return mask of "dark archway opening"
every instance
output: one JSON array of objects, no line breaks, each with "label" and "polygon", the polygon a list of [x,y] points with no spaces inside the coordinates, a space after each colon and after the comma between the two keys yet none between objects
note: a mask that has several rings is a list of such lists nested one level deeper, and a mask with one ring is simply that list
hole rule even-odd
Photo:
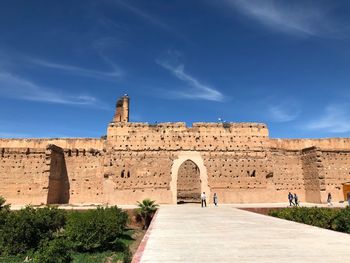
[{"label": "dark archway opening", "polygon": [[198,167],[194,162],[190,160],[185,160],[187,161],[183,162],[179,168],[177,182],[177,204],[188,203],[200,203],[201,186],[200,175],[200,171]]}]

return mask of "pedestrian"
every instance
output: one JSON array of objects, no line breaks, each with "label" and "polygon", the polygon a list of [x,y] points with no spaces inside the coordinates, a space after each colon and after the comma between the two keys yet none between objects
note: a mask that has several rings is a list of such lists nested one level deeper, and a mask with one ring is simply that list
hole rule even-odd
[{"label": "pedestrian", "polygon": [[294,193],[294,198],[295,206],[299,206],[299,204],[298,197],[296,193]]},{"label": "pedestrian", "polygon": [[289,205],[291,206],[294,205],[293,200],[293,195],[290,191],[288,194]]},{"label": "pedestrian", "polygon": [[328,193],[327,201],[328,205],[328,206],[332,206],[333,205],[332,202],[332,198],[331,193]]},{"label": "pedestrian", "polygon": [[215,206],[218,206],[218,197],[216,193],[214,193],[213,200]]},{"label": "pedestrian", "polygon": [[204,207],[208,206],[206,204],[206,195],[204,191],[201,195],[201,206],[203,207],[206,206]]},{"label": "pedestrian", "polygon": [[350,192],[347,193],[348,206],[350,206]]}]

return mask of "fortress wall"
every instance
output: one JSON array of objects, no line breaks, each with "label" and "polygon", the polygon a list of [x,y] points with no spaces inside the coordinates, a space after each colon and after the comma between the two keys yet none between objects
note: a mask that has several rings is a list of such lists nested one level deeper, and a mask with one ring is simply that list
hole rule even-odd
[{"label": "fortress wall", "polygon": [[103,164],[104,152],[96,149],[73,149],[64,149],[64,156],[68,179],[69,181],[69,203],[76,204],[98,204],[103,203],[104,199],[103,194]]},{"label": "fortress wall", "polygon": [[350,138],[326,138],[324,139],[269,139],[268,143],[270,148],[279,148],[289,150],[300,150],[305,148],[309,148],[314,146],[323,149],[345,150],[349,150],[350,148]]},{"label": "fortress wall", "polygon": [[268,137],[268,131],[266,125],[255,123],[194,123],[192,127],[188,128],[184,123],[163,123],[155,125],[150,125],[146,123],[111,123],[108,128],[107,137],[107,144],[117,150],[146,151],[164,150],[181,151],[191,150],[194,151],[225,151],[248,150],[261,150],[266,144]]},{"label": "fortress wall", "polygon": [[268,202],[269,198],[267,181],[266,177],[269,171],[266,152],[262,151],[239,151],[235,152],[208,152],[202,153],[208,176],[208,182],[212,196],[216,191],[222,203]]},{"label": "fortress wall", "polygon": [[320,203],[321,201],[321,193],[320,195],[321,187],[322,182],[322,190],[324,190],[322,178],[321,179],[322,166],[320,156],[322,153],[318,151],[316,147],[310,147],[312,148],[307,148],[302,151],[301,156],[302,165],[304,181],[305,189],[305,202]]},{"label": "fortress wall", "polygon": [[89,138],[44,138],[42,139],[0,139],[0,147],[7,148],[28,148],[45,149],[49,144],[55,145],[62,148],[82,148],[89,149],[89,148],[102,150],[104,148],[105,140],[101,139]]},{"label": "fortress wall", "polygon": [[336,202],[345,200],[343,192],[343,184],[350,181],[350,150],[347,151],[323,150],[320,158],[322,161],[322,171],[320,177],[324,179],[324,189],[322,197],[322,201],[326,203],[328,193],[332,194],[333,201],[337,201]]},{"label": "fortress wall", "polygon": [[170,189],[172,161],[174,157],[171,152],[159,151],[148,152],[144,151],[135,152],[119,151],[115,151],[111,150],[105,160],[104,166],[103,185],[104,200],[109,203],[124,204],[134,204],[138,201],[148,198],[155,200],[159,203],[172,203],[172,195]]},{"label": "fortress wall", "polygon": [[50,167],[50,151],[46,151],[46,149],[18,148],[0,148],[0,173],[1,177],[0,190],[0,195],[4,196],[10,204],[45,204],[47,200],[48,188],[48,182]]},{"label": "fortress wall", "polygon": [[54,145],[49,145],[47,148],[47,153],[50,153],[50,157],[49,155],[46,162],[49,166],[49,178],[47,200],[47,204],[65,204],[69,203],[69,183],[67,171],[64,156],[63,149]]},{"label": "fortress wall", "polygon": [[288,202],[287,198],[288,192],[296,193],[301,201],[305,201],[304,178],[303,176],[302,161],[300,157],[300,151],[293,151],[281,149],[271,149],[269,156],[269,166],[273,173],[273,177],[269,180],[271,180],[271,191],[270,193],[272,202]]}]

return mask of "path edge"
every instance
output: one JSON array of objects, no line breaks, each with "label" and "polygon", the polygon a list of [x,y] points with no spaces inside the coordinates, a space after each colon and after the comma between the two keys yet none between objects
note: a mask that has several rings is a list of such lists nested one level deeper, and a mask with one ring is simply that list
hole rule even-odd
[{"label": "path edge", "polygon": [[158,214],[159,208],[154,215],[152,219],[151,223],[138,247],[136,252],[133,257],[131,263],[140,263],[146,246],[148,241],[149,237],[151,234],[154,224],[156,218]]}]

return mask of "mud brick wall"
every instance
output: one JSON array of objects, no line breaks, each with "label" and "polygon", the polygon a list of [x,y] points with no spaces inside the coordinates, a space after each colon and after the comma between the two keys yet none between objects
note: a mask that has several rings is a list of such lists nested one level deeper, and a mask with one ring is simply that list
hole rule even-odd
[{"label": "mud brick wall", "polygon": [[46,150],[46,160],[47,158],[46,164],[49,165],[49,179],[47,199],[47,204],[65,204],[69,203],[69,183],[67,171],[64,156],[63,149],[54,145],[49,145]]},{"label": "mud brick wall", "polygon": [[170,183],[171,179],[171,168],[173,156],[172,152],[158,151],[149,152],[143,151],[116,151],[111,149],[105,159],[103,175],[104,200],[109,203],[115,203],[134,204],[138,201],[144,198],[151,198],[156,200],[160,203],[171,203]]},{"label": "mud brick wall", "polygon": [[271,182],[274,190],[272,195],[271,200],[275,200],[279,202],[284,202],[288,201],[287,196],[289,192],[296,193],[301,201],[305,201],[304,178],[303,179],[302,161],[300,157],[300,151],[289,150],[279,149],[271,149],[269,160],[269,166],[272,171],[273,175]]},{"label": "mud brick wall", "polygon": [[105,152],[103,150],[84,148],[76,149],[78,148],[64,148],[64,157],[69,183],[69,203],[94,204],[104,203],[103,190],[103,160]]},{"label": "mud brick wall", "polygon": [[267,154],[263,151],[236,151],[234,152],[226,152],[204,153],[203,152],[204,162],[208,172],[208,182],[212,193],[216,192],[220,198],[220,202],[228,203],[239,202],[237,203],[248,202],[264,202],[269,198],[266,196],[267,184],[266,176],[269,170],[267,164]]},{"label": "mud brick wall", "polygon": [[305,201],[308,202],[317,203],[321,202],[321,191],[325,191],[324,183],[324,179],[322,176],[322,160],[319,156],[323,153],[319,152],[316,147],[307,148],[302,150],[301,155],[303,174],[304,179],[305,197]]},{"label": "mud brick wall", "polygon": [[324,189],[323,194],[321,191],[321,197],[323,202],[326,202],[328,193],[332,193],[333,200],[344,200],[343,185],[345,183],[350,183],[350,151],[340,150],[322,150],[321,153],[320,158],[322,162],[322,169],[320,177],[322,178],[324,183],[323,188]]},{"label": "mud brick wall", "polygon": [[0,191],[0,195],[4,196],[10,204],[46,204],[48,199],[50,171],[53,170],[56,165],[55,161],[51,162],[52,155],[56,154],[52,147],[48,147],[47,149],[19,148],[0,148],[0,174],[1,178]]},{"label": "mud brick wall", "polygon": [[243,149],[250,150],[262,149],[266,143],[268,136],[268,131],[265,124],[249,123],[194,123],[192,127],[186,127],[185,123],[163,123],[155,125],[151,125],[146,123],[110,123],[107,134],[107,144],[115,150],[121,150],[138,151],[142,150],[151,151],[161,150],[180,151],[231,151]]}]

